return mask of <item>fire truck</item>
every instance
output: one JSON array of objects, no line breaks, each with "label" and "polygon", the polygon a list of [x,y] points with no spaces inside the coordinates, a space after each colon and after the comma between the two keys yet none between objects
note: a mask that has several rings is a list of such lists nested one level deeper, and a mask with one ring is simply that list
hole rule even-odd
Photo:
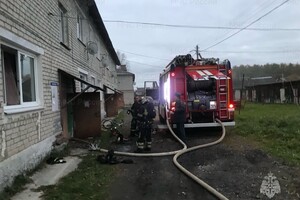
[{"label": "fire truck", "polygon": [[159,84],[159,100],[158,111],[160,120],[163,124],[167,119],[172,123],[174,113],[170,111],[175,111],[175,93],[181,93],[181,98],[186,104],[186,120],[185,127],[187,128],[200,127],[209,127],[220,126],[220,124],[215,122],[217,118],[226,126],[234,126],[234,109],[232,74],[231,65],[228,59],[220,63],[218,58],[205,58],[193,59],[189,53],[188,55],[180,55],[175,57],[164,69],[160,75]]}]

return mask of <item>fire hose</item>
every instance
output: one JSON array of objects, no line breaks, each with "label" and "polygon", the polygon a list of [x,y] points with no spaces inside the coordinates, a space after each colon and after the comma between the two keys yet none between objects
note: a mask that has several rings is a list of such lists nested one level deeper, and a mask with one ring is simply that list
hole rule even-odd
[{"label": "fire hose", "polygon": [[[217,122],[221,124],[222,129],[222,133],[221,137],[217,140],[210,143],[203,144],[199,145],[189,148],[187,148],[186,144],[175,134],[170,125],[169,120],[166,120],[167,124],[168,127],[173,136],[184,146],[181,150],[167,152],[155,153],[135,153],[125,152],[115,151],[113,152],[117,155],[127,156],[142,157],[154,157],[165,156],[174,155],[173,160],[174,163],[176,167],[189,177],[199,184],[207,190],[212,194],[218,198],[222,200],[229,200],[225,196],[220,193],[215,189],[193,174],[181,165],[179,164],[177,160],[180,156],[184,154],[198,149],[207,147],[215,145],[219,143],[224,139],[225,135],[225,128],[221,121],[217,119],[216,120]],[[107,153],[109,151],[106,149],[102,149],[101,147],[100,151],[103,152]]]},{"label": "fire hose", "polygon": [[208,147],[219,143],[224,139],[225,135],[225,128],[223,124],[222,124],[220,120],[216,119],[217,122],[221,124],[222,128],[222,136],[217,140],[213,142],[200,145],[185,149],[182,150],[175,154],[175,155],[173,158],[173,162],[178,169],[180,170],[189,177],[206,189],[218,198],[222,200],[228,200],[228,198],[227,198],[212,187],[200,179],[178,163],[177,159],[182,155],[189,152],[202,148]]}]

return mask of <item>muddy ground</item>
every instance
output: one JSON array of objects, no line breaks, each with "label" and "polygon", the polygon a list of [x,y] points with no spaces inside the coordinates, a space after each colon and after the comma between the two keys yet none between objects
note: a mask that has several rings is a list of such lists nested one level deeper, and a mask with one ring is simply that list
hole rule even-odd
[{"label": "muddy ground", "polygon": [[[229,199],[241,199],[245,200],[256,199],[269,199],[267,196],[260,193],[260,188],[265,176],[270,172],[274,174],[279,182],[281,189],[281,193],[276,195],[271,199],[286,200],[300,199],[300,169],[288,166],[283,162],[270,156],[264,152],[254,143],[250,143],[245,138],[235,135],[229,134],[221,144],[211,147],[194,151],[184,155],[179,158],[180,163],[194,174],[219,191]],[[207,200],[217,199],[215,197],[176,168],[172,161],[173,156],[166,157],[159,157],[143,158],[129,157],[135,162],[132,164],[118,164],[116,177],[110,187],[110,195],[108,199],[113,200],[139,199],[148,200],[167,200],[165,199],[179,200],[183,199],[192,200],[200,199]],[[221,134],[221,129],[196,129],[194,130],[187,130],[187,143],[188,147],[206,143],[213,141],[219,138]],[[180,144],[174,140],[168,131],[158,131],[153,137],[152,152],[160,152],[177,150],[181,148]],[[112,148],[116,150],[127,151],[132,152],[136,149],[135,144],[135,137],[133,139],[122,144],[112,144]],[[125,121],[125,125],[122,129],[123,134],[129,134],[130,116],[126,116]],[[118,156],[119,160],[126,157]]]}]

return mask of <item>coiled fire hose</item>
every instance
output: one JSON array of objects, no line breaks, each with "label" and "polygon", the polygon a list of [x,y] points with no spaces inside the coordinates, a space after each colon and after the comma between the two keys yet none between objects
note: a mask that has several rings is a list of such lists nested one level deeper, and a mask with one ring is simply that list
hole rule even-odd
[{"label": "coiled fire hose", "polygon": [[217,140],[213,142],[200,145],[196,146],[186,149],[184,149],[175,154],[175,155],[173,158],[173,162],[178,169],[180,170],[189,177],[195,181],[214,195],[218,198],[222,200],[228,200],[228,198],[227,198],[212,187],[200,179],[178,163],[177,159],[182,155],[189,152],[202,148],[208,147],[219,143],[224,139],[225,135],[225,128],[223,124],[222,124],[220,120],[216,119],[217,122],[221,124],[222,128],[222,136]]},{"label": "coiled fire hose", "polygon": [[[166,120],[167,124],[168,127],[173,136],[184,146],[181,150],[167,152],[155,153],[135,153],[125,152],[115,151],[113,152],[117,155],[130,156],[139,157],[156,157],[174,155],[173,160],[174,163],[176,167],[189,177],[199,184],[207,190],[212,194],[221,200],[228,200],[228,198],[227,198],[212,187],[206,183],[190,172],[181,165],[179,164],[177,160],[180,156],[184,154],[198,149],[207,147],[215,145],[219,143],[224,139],[225,135],[225,128],[221,121],[217,119],[216,120],[217,122],[221,124],[222,129],[222,133],[221,137],[217,140],[210,143],[203,144],[199,145],[189,148],[187,148],[186,144],[175,134],[171,127],[169,123],[169,120]],[[107,153],[109,151],[106,149],[100,149],[101,152],[103,152]],[[85,142],[87,141],[82,141]]]}]

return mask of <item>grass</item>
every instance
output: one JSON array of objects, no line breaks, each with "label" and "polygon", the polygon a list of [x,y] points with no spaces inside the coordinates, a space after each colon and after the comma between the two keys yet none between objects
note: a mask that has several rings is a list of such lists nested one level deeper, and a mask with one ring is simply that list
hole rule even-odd
[{"label": "grass", "polygon": [[[108,194],[108,187],[114,177],[114,173],[116,172],[116,167],[109,165],[105,165],[101,164],[96,160],[97,156],[96,154],[90,154],[82,158],[83,160],[75,171],[64,177],[55,185],[49,186],[44,186],[37,189],[43,191],[44,195],[43,197],[45,200],[49,199],[50,200],[74,200],[81,199],[79,200],[92,199],[106,199]],[[32,181],[29,177],[37,170],[44,166],[45,162],[44,161],[49,157],[64,157],[70,154],[70,149],[68,145],[61,150],[53,150],[47,158],[35,169],[23,175],[20,175],[16,177],[11,187],[6,187],[3,192],[0,193],[0,200],[5,200],[9,199],[17,193],[23,190],[26,184],[32,182]],[[103,130],[99,141],[101,148],[109,149],[111,145],[111,137],[109,131],[105,131]],[[123,109],[116,118],[117,121],[124,119],[125,112]]]},{"label": "grass", "polygon": [[82,161],[76,170],[72,172],[67,176],[61,179],[56,185],[50,186],[45,186],[40,188],[44,193],[43,199],[48,200],[74,200],[78,199],[82,200],[101,199],[106,199],[108,193],[108,189],[109,183],[113,180],[113,176],[115,168],[110,165],[103,165],[96,161],[96,154],[84,156]]},{"label": "grass", "polygon": [[69,154],[69,150],[68,146],[65,146],[61,151],[55,150],[55,149],[50,152],[51,153],[33,169],[23,173],[23,174],[16,176],[11,186],[7,187],[3,188],[5,189],[0,193],[0,200],[5,200],[9,199],[18,193],[25,189],[25,185],[32,182],[33,181],[29,178],[37,171],[43,168],[48,157],[63,157]]},{"label": "grass", "polygon": [[[38,189],[42,190],[44,194],[43,198],[46,200],[75,200],[79,199],[81,200],[102,199],[106,199],[109,194],[108,188],[110,184],[113,180],[117,169],[115,166],[109,165],[100,164],[96,159],[98,154],[90,154],[82,158],[83,160],[75,171],[64,177],[55,185],[51,186],[45,186]],[[109,149],[111,145],[111,138],[109,130],[102,130],[101,136],[99,141],[101,148]],[[119,122],[124,118],[125,111],[121,111],[115,119]]]},{"label": "grass", "polygon": [[244,136],[259,142],[267,151],[273,155],[281,158],[291,164],[300,165],[300,126],[299,128],[300,120],[300,107],[296,105],[286,104],[257,104],[247,103],[244,109],[241,110],[240,114],[236,113],[235,117],[236,121],[236,126],[232,131],[237,134]]}]

